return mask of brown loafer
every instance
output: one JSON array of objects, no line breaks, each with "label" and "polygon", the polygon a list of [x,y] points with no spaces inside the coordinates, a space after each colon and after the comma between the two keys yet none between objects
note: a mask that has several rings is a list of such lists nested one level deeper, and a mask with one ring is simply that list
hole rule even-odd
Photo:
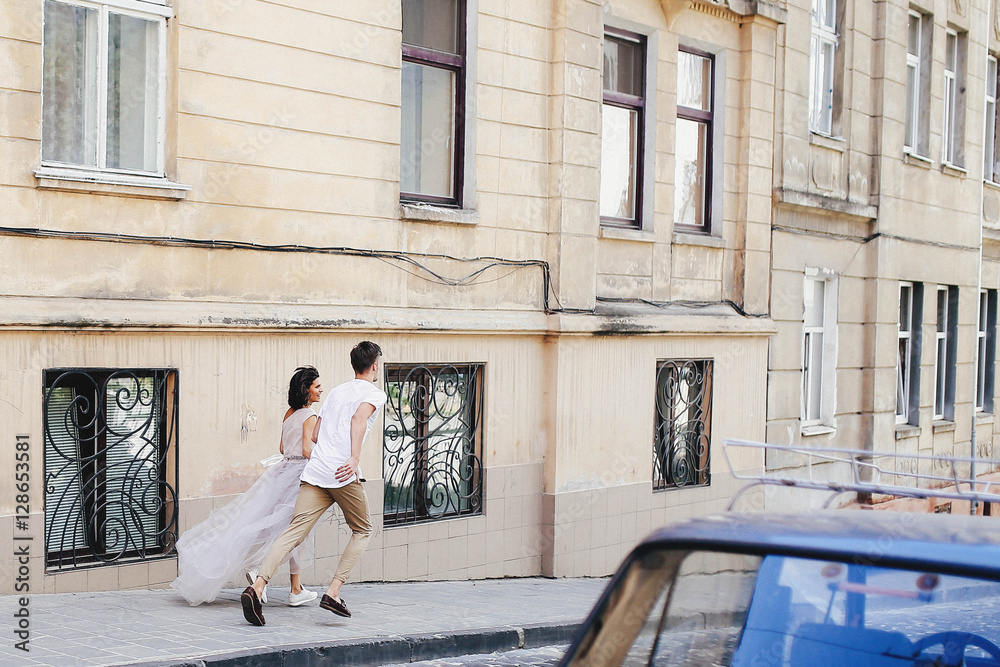
[{"label": "brown loafer", "polygon": [[324,593],[321,599],[320,606],[322,608],[330,611],[337,615],[344,617],[351,617],[351,613],[342,600],[337,600]]},{"label": "brown loafer", "polygon": [[241,602],[245,618],[251,625],[257,626],[261,626],[265,625],[265,620],[263,616],[260,601],[253,587],[249,585],[241,595]]}]

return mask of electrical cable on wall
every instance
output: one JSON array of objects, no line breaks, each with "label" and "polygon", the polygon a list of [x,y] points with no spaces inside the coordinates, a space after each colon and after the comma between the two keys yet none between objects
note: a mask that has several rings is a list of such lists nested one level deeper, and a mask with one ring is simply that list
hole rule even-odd
[{"label": "electrical cable on wall", "polygon": [[[214,240],[166,236],[147,236],[115,233],[63,231],[36,228],[0,227],[0,235],[87,241],[195,248],[245,250],[273,252],[323,254],[360,257],[369,257],[380,260],[411,275],[430,282],[456,287],[487,284],[503,279],[522,269],[536,267],[541,270],[543,285],[543,309],[546,314],[595,314],[595,309],[564,308],[551,286],[551,271],[547,260],[518,260],[488,256],[465,258],[442,254],[362,249],[343,246],[310,246],[295,244],[262,244],[244,241]],[[729,305],[741,315],[748,317],[767,317],[761,314],[747,314],[740,306],[729,300],[715,302],[703,301],[682,301],[658,302],[640,298],[596,297],[600,302],[640,303],[656,307],[678,306],[696,308],[718,305]],[[464,263],[487,262],[468,274],[458,277],[446,276],[432,269],[421,261],[436,259]],[[497,278],[480,279],[489,269],[508,266],[512,270]],[[550,304],[550,292],[557,305],[554,309]],[[411,270],[391,262],[399,262],[417,270]]]}]

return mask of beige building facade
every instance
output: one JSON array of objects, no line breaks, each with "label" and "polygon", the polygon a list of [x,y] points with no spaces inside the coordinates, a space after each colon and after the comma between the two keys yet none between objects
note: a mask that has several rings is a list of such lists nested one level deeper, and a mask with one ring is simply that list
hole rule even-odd
[{"label": "beige building facade", "polygon": [[[289,376],[301,363],[317,365],[327,388],[351,377],[347,353],[362,338],[380,343],[389,404],[365,444],[362,461],[376,532],[354,578],[369,581],[609,574],[634,543],[660,524],[724,508],[735,487],[721,447],[726,438],[762,439],[784,418],[774,403],[784,371],[772,341],[795,315],[771,304],[794,270],[792,242],[771,229],[790,209],[771,200],[785,185],[793,152],[828,150],[874,182],[876,160],[861,116],[847,151],[813,146],[804,130],[788,130],[796,113],[787,21],[807,11],[765,2],[406,0],[356,3],[152,0],[10,0],[0,3],[0,295],[0,414],[6,453],[0,461],[0,593],[111,590],[167,585],[177,574],[174,540],[252,485],[277,447]],[[335,513],[317,528],[317,561],[303,576],[308,585],[329,580],[348,535]],[[869,302],[887,332],[893,323],[888,275],[852,319],[861,336]],[[844,195],[851,231],[874,206],[870,187]],[[893,385],[884,354],[857,371],[880,387]],[[920,171],[926,177],[978,183],[975,142],[969,141],[967,175]],[[871,247],[889,254],[889,238],[865,244],[856,273],[874,264]],[[850,232],[830,242],[847,259],[861,242]],[[839,432],[863,432],[866,417],[844,417]],[[988,40],[973,25],[982,9],[969,7],[970,44]],[[972,308],[961,300],[961,333],[971,338]],[[967,301],[975,280],[962,273],[953,279]],[[968,199],[964,215],[978,220],[979,204]],[[759,468],[760,460],[744,455],[737,467]],[[10,556],[27,543],[30,558]]]},{"label": "beige building facade", "polygon": [[[767,442],[808,447],[827,447],[895,454],[902,457],[886,463],[890,472],[942,474],[925,456],[956,456],[995,460],[995,362],[998,207],[996,133],[996,63],[1000,34],[997,3],[953,1],[905,3],[821,0],[788,3],[788,19],[780,34],[776,123],[771,312],[777,331],[769,350]],[[801,456],[770,455],[767,468],[778,471],[799,464]],[[850,477],[850,471],[821,465],[812,472],[830,479]],[[949,503],[930,501],[929,507],[950,512]],[[981,476],[996,469],[990,464],[973,472]]]}]

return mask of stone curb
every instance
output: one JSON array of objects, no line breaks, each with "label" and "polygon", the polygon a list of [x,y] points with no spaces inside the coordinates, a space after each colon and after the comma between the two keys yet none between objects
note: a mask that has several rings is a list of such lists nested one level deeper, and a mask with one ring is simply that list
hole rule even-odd
[{"label": "stone curb", "polygon": [[374,666],[507,651],[524,648],[538,648],[550,645],[570,642],[580,628],[580,623],[556,623],[529,624],[522,627],[506,627],[450,632],[411,635],[374,639],[370,638],[345,640],[327,643],[273,647],[194,658],[120,664],[134,667],[295,667]]}]

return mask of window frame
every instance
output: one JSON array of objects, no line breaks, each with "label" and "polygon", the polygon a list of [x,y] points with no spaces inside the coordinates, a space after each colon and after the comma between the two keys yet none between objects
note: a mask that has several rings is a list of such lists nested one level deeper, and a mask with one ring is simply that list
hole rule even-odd
[{"label": "window frame", "polygon": [[[96,10],[98,14],[97,44],[96,107],[96,117],[93,122],[97,124],[95,165],[82,164],[44,159],[44,140],[39,142],[40,162],[42,168],[57,169],[102,174],[138,177],[165,178],[166,165],[167,49],[167,20],[173,17],[173,10],[158,0],[44,0],[44,3],[54,3]],[[154,170],[142,170],[107,167],[107,135],[108,71],[108,29],[109,16],[112,12],[157,23],[158,46],[157,51],[158,66],[156,76],[157,97],[156,118],[156,166]],[[44,32],[43,28],[42,64],[43,82],[45,77],[44,42]],[[43,110],[47,93],[43,84],[41,93]]]},{"label": "window frame", "polygon": [[[113,565],[172,557],[178,529],[178,476],[179,374],[176,368],[78,368],[46,368],[43,373],[43,467],[47,481],[43,501],[45,552],[46,569],[55,571],[100,565]],[[149,423],[156,419],[158,451],[157,456],[157,533],[159,545],[126,549],[120,553],[109,553],[97,528],[105,522],[107,507],[103,502],[108,493],[108,454],[112,448],[123,443],[136,433],[114,433],[107,423],[105,403],[109,383],[116,378],[152,378],[155,391],[165,393],[150,398],[154,406],[159,399],[159,416],[150,408]],[[52,471],[49,466],[59,466],[60,470],[74,463],[71,455],[75,453],[79,471],[77,484],[83,505],[80,531],[87,545],[55,549],[49,516],[50,508],[49,487],[54,489],[58,471]],[[52,434],[49,409],[55,389],[68,388],[75,392],[71,401],[64,407],[63,424],[69,418],[78,432],[67,435],[75,440],[74,450],[69,457],[60,450]],[[116,392],[116,400],[138,401],[142,396],[132,397],[129,391],[122,400]],[[50,444],[59,457],[55,463],[49,459]],[[109,434],[124,437],[109,445]],[[74,417],[69,417],[69,410],[75,405],[79,411]],[[65,531],[73,527],[61,526],[65,539]],[[65,499],[65,490],[58,505]],[[64,539],[58,546],[65,547]]]},{"label": "window frame", "polygon": [[[897,322],[897,361],[896,424],[919,425],[919,404],[920,380],[919,363],[920,359],[923,285],[919,282],[899,281],[897,300],[899,316]],[[907,311],[909,316],[905,324],[907,328],[903,330],[903,289],[909,289]],[[900,343],[906,340],[904,355],[905,359],[900,359],[899,353]],[[905,362],[905,369],[899,365]]]},{"label": "window frame", "polygon": [[[965,107],[964,101],[965,79],[964,53],[967,42],[967,33],[948,27],[946,31],[945,48],[945,57],[943,65],[943,74],[944,86],[943,95],[942,162],[948,165],[962,168],[964,164],[964,129]],[[949,57],[952,61],[952,69],[948,67]]]},{"label": "window frame", "polygon": [[[654,386],[655,391],[652,481],[654,491],[666,491],[711,486],[711,452],[714,382],[714,359],[708,358],[657,359]],[[691,373],[702,381],[693,400],[686,400],[686,407],[675,415],[674,395],[661,395],[661,386],[677,388],[682,384],[679,379],[682,373]],[[682,467],[693,475],[692,481],[678,481],[671,473],[673,466],[668,464],[672,459],[673,445],[680,439],[685,439],[685,450],[691,449],[691,455],[685,458],[690,464]],[[661,382],[662,373],[673,374],[674,382]],[[678,418],[687,416],[683,429],[677,428]],[[697,446],[693,447],[687,441],[693,433]],[[690,424],[695,424],[694,430],[686,426]],[[669,415],[664,414],[664,406],[669,411]],[[704,443],[703,452],[698,448]]]},{"label": "window frame", "polygon": [[[810,51],[809,128],[812,132],[830,137],[834,136],[834,108],[836,101],[837,61],[840,48],[837,26],[839,7],[838,0],[813,0]],[[829,89],[830,105],[822,115],[822,118],[818,118],[819,112],[820,88],[821,84],[824,90]],[[824,71],[822,65],[824,61],[820,56],[821,49],[826,46],[831,47],[828,71]],[[833,24],[829,24],[824,20],[832,5]],[[821,11],[820,5],[827,11]]]},{"label": "window frame", "polygon": [[[459,54],[447,53],[424,47],[401,42],[401,61],[453,72],[455,76],[455,88],[453,102],[455,119],[452,181],[453,197],[404,192],[401,180],[399,198],[401,204],[427,204],[448,208],[462,208],[466,206],[469,198],[465,190],[466,182],[468,108],[467,99],[467,80],[470,66],[469,51],[469,19],[472,0],[457,0],[458,14],[457,49]],[[401,153],[400,163],[402,169],[403,159]]]},{"label": "window frame", "polygon": [[[931,54],[933,35],[933,17],[913,9],[908,11],[906,64],[907,72],[914,70],[914,87],[910,90],[907,76],[907,102],[912,105],[912,115],[906,112],[907,108],[904,104],[904,135],[903,150],[904,154],[911,154],[926,158],[928,154],[929,111],[921,101],[930,99],[930,84]],[[909,21],[912,17],[918,19],[916,54],[909,53]],[[910,124],[910,133],[906,132],[906,125]]]},{"label": "window frame", "polygon": [[977,359],[976,412],[989,414],[994,412],[995,371],[996,351],[997,316],[997,301],[998,289],[981,289],[980,293],[977,332]]},{"label": "window frame", "polygon": [[[695,109],[678,104],[676,108],[677,120],[682,119],[706,125],[706,143],[704,173],[704,206],[703,223],[699,225],[691,225],[680,223],[674,220],[674,228],[677,232],[691,234],[712,235],[716,233],[715,224],[715,215],[716,157],[721,158],[721,154],[717,156],[715,148],[718,139],[716,135],[717,123],[716,105],[718,94],[718,85],[717,54],[682,42],[678,46],[678,51],[709,59],[711,70],[709,77],[710,92],[709,111]],[[678,184],[674,182],[674,198],[678,197]],[[676,205],[672,213],[676,218]],[[675,167],[674,181],[677,180]]]},{"label": "window frame", "polygon": [[938,285],[936,292],[936,301],[937,309],[935,333],[934,390],[933,420],[954,421],[955,381],[958,291],[956,286]]},{"label": "window frame", "polygon": [[985,126],[984,149],[984,166],[983,177],[985,181],[996,183],[997,176],[1000,175],[1000,166],[997,159],[1000,155],[997,149],[998,127],[998,88],[998,59],[991,52],[988,56],[987,67],[987,78],[985,88]]},{"label": "window frame", "polygon": [[[602,121],[604,107],[609,106],[633,111],[637,114],[636,133],[636,149],[631,166],[634,174],[633,181],[635,202],[633,218],[600,215],[600,226],[639,230],[644,228],[646,197],[645,186],[647,178],[646,159],[649,72],[650,42],[649,37],[642,33],[605,24],[604,29],[604,41],[609,38],[638,45],[641,50],[640,62],[642,63],[641,84],[642,96],[636,96],[609,90],[605,87],[602,79]],[[604,138],[602,133],[602,152]],[[599,194],[598,208],[601,203]]]},{"label": "window frame", "polygon": [[[803,435],[812,435],[836,429],[836,372],[838,341],[838,300],[839,280],[836,273],[828,269],[806,268],[803,284],[803,309],[801,351],[802,367],[802,382],[800,400],[800,424]],[[809,408],[811,401],[810,389],[813,369],[809,366],[807,355],[811,350],[809,339],[817,334],[822,335],[820,366],[818,370],[820,383],[819,415],[812,415]],[[807,300],[811,282],[823,282],[823,302],[820,306],[823,322],[821,327],[808,326]]]},{"label": "window frame", "polygon": [[[383,488],[383,525],[387,528],[481,515],[485,504],[485,472],[483,464],[485,417],[485,380],[486,364],[481,362],[450,363],[383,363],[383,382],[388,399],[383,415],[382,466]],[[472,386],[468,388],[471,435],[472,451],[466,453],[460,464],[461,482],[469,484],[470,494],[459,498],[460,505],[463,498],[468,499],[468,507],[436,513],[429,511],[426,501],[428,448],[433,434],[428,430],[431,417],[422,409],[423,419],[415,418],[413,430],[406,430],[402,391],[395,391],[391,385],[413,380],[420,383],[420,390],[414,393],[425,398],[425,402],[432,400],[434,386],[441,375],[451,375],[450,370],[456,374],[464,372],[472,378]],[[402,476],[395,474],[401,468],[407,437],[413,441],[413,469],[423,460],[422,475],[414,472],[412,478],[405,476],[412,466],[406,465]],[[400,509],[398,492],[394,495],[390,490],[391,482],[400,480],[399,488],[405,488],[407,482],[413,487],[411,509],[407,504]],[[446,382],[445,391],[458,391],[460,387]],[[390,448],[388,442],[402,440],[398,448]],[[387,461],[397,463],[387,472]],[[417,488],[423,484],[426,493],[418,493]],[[398,423],[402,428],[391,425],[390,422]],[[408,404],[412,414],[413,406]],[[469,471],[468,480],[464,474]]]}]

